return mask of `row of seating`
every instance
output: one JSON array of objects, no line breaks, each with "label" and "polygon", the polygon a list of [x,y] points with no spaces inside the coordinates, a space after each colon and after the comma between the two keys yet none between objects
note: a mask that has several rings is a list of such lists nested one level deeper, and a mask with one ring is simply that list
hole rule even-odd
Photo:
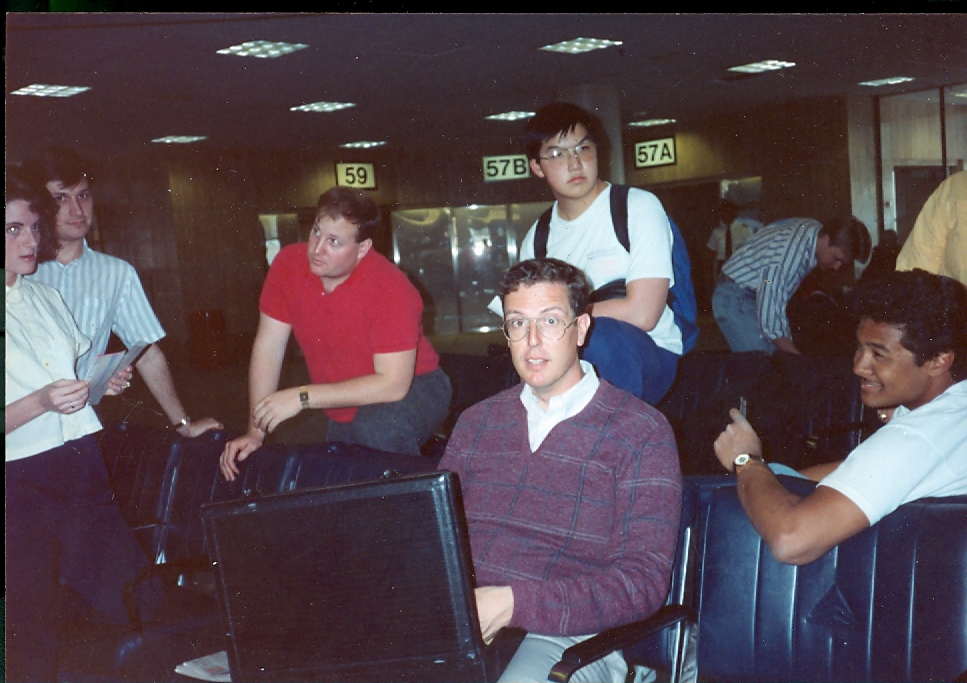
[{"label": "row of seating", "polygon": [[[119,507],[153,563],[125,593],[131,627],[120,631],[77,633],[61,655],[61,672],[65,679],[84,681],[110,680],[155,681],[180,680],[174,673],[175,664],[225,648],[225,642],[214,596],[213,581],[201,519],[201,508],[205,504],[435,470],[437,460],[384,453],[360,446],[331,443],[292,446],[268,445],[255,452],[240,466],[240,476],[228,483],[218,469],[219,456],[231,435],[224,432],[210,433],[188,440],[170,431],[145,428],[135,424],[121,423],[106,428],[99,437]],[[146,582],[163,595],[163,604],[147,609],[136,597],[145,595],[140,586]]]},{"label": "row of seating", "polygon": [[[649,620],[607,631],[570,649],[553,669],[551,680],[565,683],[577,669],[619,648],[629,663],[671,672],[669,680],[743,681],[967,681],[967,496],[925,499],[904,505],[875,525],[801,568],[777,562],[743,512],[732,476],[687,477],[680,538],[668,604]],[[784,485],[798,495],[807,495],[816,485],[804,479],[780,477]]]}]

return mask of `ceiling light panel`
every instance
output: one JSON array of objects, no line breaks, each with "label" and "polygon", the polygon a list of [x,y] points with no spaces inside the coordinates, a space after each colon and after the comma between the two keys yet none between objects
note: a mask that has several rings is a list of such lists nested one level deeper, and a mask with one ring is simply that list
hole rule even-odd
[{"label": "ceiling light panel", "polygon": [[627,125],[631,127],[647,127],[665,125],[675,123],[677,119],[669,118],[658,118],[654,119],[640,120],[631,122]]},{"label": "ceiling light panel", "polygon": [[796,66],[796,63],[779,60],[766,60],[732,67],[727,70],[738,73],[753,74],[757,74],[766,72],[779,70]]},{"label": "ceiling light panel", "polygon": [[588,52],[593,50],[622,45],[622,41],[613,41],[604,39],[587,38],[582,37],[571,40],[544,46],[538,49],[547,51],[564,53],[569,54],[576,54]]},{"label": "ceiling light panel", "polygon": [[298,44],[257,40],[258,41],[250,41],[223,49],[216,52],[222,54],[262,58],[276,58],[308,47],[308,44]]},{"label": "ceiling light panel", "polygon": [[12,92],[13,95],[21,95],[47,97],[69,97],[90,90],[90,87],[37,84],[33,84]]},{"label": "ceiling light panel", "polygon": [[488,120],[505,121],[513,121],[531,118],[531,117],[535,116],[535,112],[519,111],[511,111],[484,117]]},{"label": "ceiling light panel", "polygon": [[355,103],[327,102],[323,101],[301,105],[290,108],[290,111],[325,112],[325,113],[332,112],[356,106]]},{"label": "ceiling light panel", "polygon": [[386,141],[358,141],[343,144],[339,147],[353,149],[367,149],[382,146],[386,144]]},{"label": "ceiling light panel", "polygon": [[186,144],[196,142],[207,139],[207,136],[186,136],[170,135],[151,140],[154,143],[179,144]]},{"label": "ceiling light panel", "polygon": [[894,76],[896,77],[891,77],[875,80],[860,82],[859,85],[874,87],[879,87],[893,85],[913,81],[915,78],[903,76]]}]

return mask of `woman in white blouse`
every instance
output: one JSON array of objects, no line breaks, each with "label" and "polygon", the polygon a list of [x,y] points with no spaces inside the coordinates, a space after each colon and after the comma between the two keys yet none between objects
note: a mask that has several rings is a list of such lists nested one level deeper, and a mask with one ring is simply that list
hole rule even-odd
[{"label": "woman in white blouse", "polygon": [[[125,617],[120,593],[124,583],[147,561],[118,510],[94,433],[102,428],[93,408],[88,403],[89,384],[75,376],[75,360],[91,346],[89,340],[81,334],[56,289],[22,278],[35,270],[39,259],[53,259],[57,248],[53,219],[57,207],[44,186],[25,176],[19,168],[7,166],[5,206],[5,378],[6,570],[6,665],[7,681],[56,680],[58,592],[67,589],[78,608],[71,618],[92,621],[122,623]],[[129,385],[130,367],[114,378],[107,393],[116,395]]]}]

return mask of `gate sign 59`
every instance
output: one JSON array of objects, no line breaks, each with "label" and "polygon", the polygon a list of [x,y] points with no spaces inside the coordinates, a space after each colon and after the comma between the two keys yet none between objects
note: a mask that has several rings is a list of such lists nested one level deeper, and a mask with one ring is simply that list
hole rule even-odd
[{"label": "gate sign 59", "polygon": [[676,158],[675,137],[640,142],[635,144],[635,167],[639,168],[676,164]]},{"label": "gate sign 59", "polygon": [[485,182],[509,180],[529,177],[530,173],[526,154],[494,156],[483,157],[483,172]]},{"label": "gate sign 59", "polygon": [[336,163],[336,178],[338,186],[344,186],[359,189],[376,189],[376,183],[374,165],[370,163]]}]

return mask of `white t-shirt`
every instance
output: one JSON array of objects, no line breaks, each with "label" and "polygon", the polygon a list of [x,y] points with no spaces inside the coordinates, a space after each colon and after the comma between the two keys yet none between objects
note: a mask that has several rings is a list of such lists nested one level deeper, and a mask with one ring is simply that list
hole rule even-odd
[{"label": "white t-shirt", "polygon": [[892,419],[853,451],[840,466],[818,484],[833,488],[849,498],[863,511],[872,525],[904,503],[926,497],[967,494],[967,380],[953,385],[932,401],[912,411],[901,406],[897,408]]},{"label": "white t-shirt", "polygon": [[[616,238],[611,218],[610,197],[610,183],[585,212],[572,221],[565,221],[558,214],[556,201],[553,207],[547,246],[547,256],[559,259],[580,268],[589,279],[593,290],[617,279],[623,279],[627,282],[643,278],[668,278],[670,287],[674,285],[672,258],[672,234],[667,216],[659,200],[652,193],[636,188],[630,188],[628,198],[628,223],[630,254]],[[666,304],[656,327],[648,333],[659,347],[680,355],[683,349],[681,333],[674,321],[674,314]],[[520,260],[534,258],[535,222],[522,241],[520,252]],[[499,315],[503,315],[499,296],[488,307]]]}]

